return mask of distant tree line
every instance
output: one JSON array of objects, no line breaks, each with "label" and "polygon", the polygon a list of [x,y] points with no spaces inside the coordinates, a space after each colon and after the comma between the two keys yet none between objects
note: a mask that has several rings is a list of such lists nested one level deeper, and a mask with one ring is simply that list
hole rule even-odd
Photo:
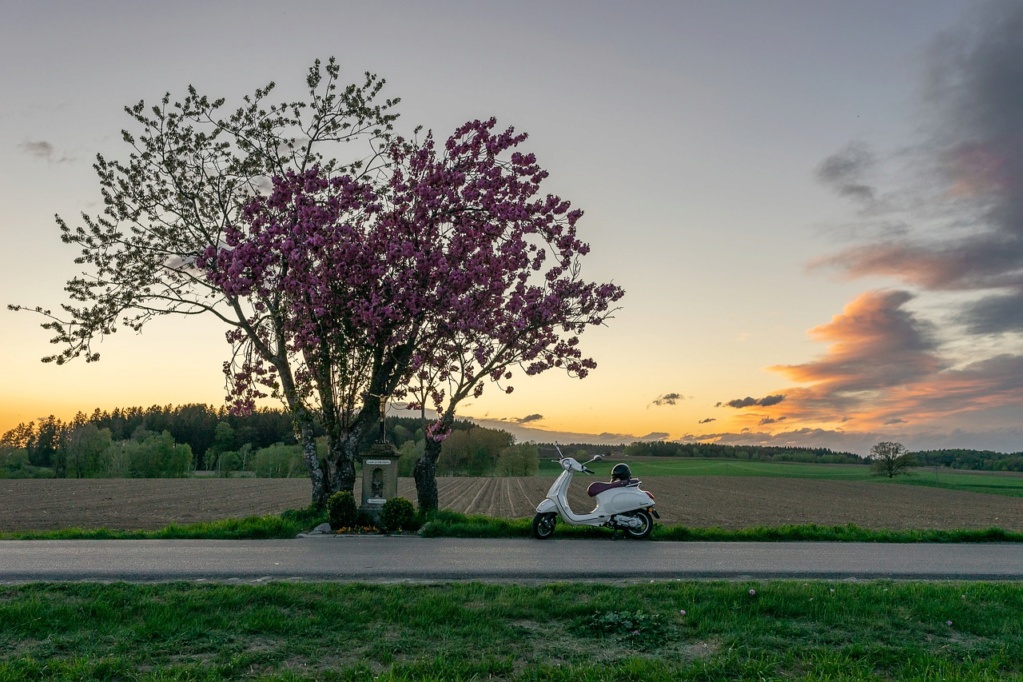
[{"label": "distant tree line", "polygon": [[[80,412],[68,423],[53,416],[16,426],[0,437],[0,478],[17,477],[164,477],[187,476],[205,472],[217,475],[253,475],[259,477],[301,477],[306,475],[301,449],[295,441],[290,415],[282,409],[262,409],[243,416],[202,404],[117,408],[111,411],[96,410],[90,415]],[[456,420],[444,442],[438,470],[444,476],[534,475],[539,462],[535,445],[516,445],[512,436],[505,431],[480,427],[468,421]],[[414,418],[388,417],[385,422],[385,439],[399,450],[400,474],[409,477],[425,446],[424,420]],[[321,432],[317,442],[320,456],[326,456],[326,442]]]},{"label": "distant tree line", "polygon": [[937,467],[946,467],[956,469],[993,471],[1023,471],[1023,452],[1011,453],[1007,454],[984,450],[983,451],[962,449],[944,449],[942,450],[916,451],[911,453],[918,466]]},{"label": "distant tree line", "polygon": [[623,451],[629,456],[731,459],[773,462],[826,463],[858,464],[865,463],[866,459],[854,453],[836,452],[827,448],[742,445],[723,445],[708,443],[687,443],[656,441],[652,442],[636,442],[626,446]]},{"label": "distant tree line", "polygon": [[[261,477],[304,477],[305,469],[288,412],[281,409],[260,409],[246,415],[231,414],[227,409],[201,404],[101,409],[88,414],[80,412],[67,423],[53,416],[18,425],[0,436],[0,477],[153,477],[186,476],[199,472],[227,475],[244,472]],[[503,430],[486,428],[464,420],[454,420],[451,433],[443,442],[436,470],[441,476],[535,475],[540,457],[551,459],[558,456],[553,444],[516,444],[513,437]],[[874,460],[851,453],[833,451],[827,448],[732,445],[654,441],[618,446],[584,443],[559,445],[563,454],[581,459],[618,452],[631,457],[683,457],[778,462],[869,464]],[[1007,454],[984,450],[944,449],[908,453],[916,466],[995,471],[1023,471],[1023,452]],[[425,427],[431,422],[412,417],[388,417],[385,422],[385,439],[399,450],[399,474],[409,477],[425,446]],[[319,432],[321,450],[326,447]]]},{"label": "distant tree line", "polygon": [[70,422],[64,422],[52,415],[34,422],[20,424],[0,437],[0,443],[25,450],[30,464],[39,467],[54,467],[59,465],[59,456],[69,433],[87,424],[109,431],[112,442],[131,440],[140,430],[160,434],[167,431],[176,444],[189,446],[194,456],[194,469],[209,470],[217,463],[206,460],[208,454],[215,458],[218,452],[236,450],[247,445],[253,450],[267,447],[276,443],[295,444],[290,418],[283,410],[261,409],[244,416],[230,414],[226,409],[200,404],[187,404],[180,406],[163,406],[116,408],[112,411],[94,410],[90,416],[80,411]]}]

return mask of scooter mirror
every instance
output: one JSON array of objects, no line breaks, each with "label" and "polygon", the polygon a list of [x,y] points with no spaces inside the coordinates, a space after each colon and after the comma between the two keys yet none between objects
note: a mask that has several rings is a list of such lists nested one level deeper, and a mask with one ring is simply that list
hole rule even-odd
[{"label": "scooter mirror", "polygon": [[598,454],[593,457],[592,461],[597,462],[602,462],[603,460],[602,456]]}]

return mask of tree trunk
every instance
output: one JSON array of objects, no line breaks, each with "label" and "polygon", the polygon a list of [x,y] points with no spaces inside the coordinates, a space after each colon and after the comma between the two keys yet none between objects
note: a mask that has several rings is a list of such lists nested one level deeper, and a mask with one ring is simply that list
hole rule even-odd
[{"label": "tree trunk", "polygon": [[436,476],[436,466],[441,450],[441,443],[427,436],[425,443],[424,454],[417,460],[413,473],[416,485],[418,508],[421,513],[433,511],[439,508],[439,497]]},{"label": "tree trunk", "polygon": [[315,435],[313,424],[308,421],[304,421],[297,425],[296,431],[312,486],[311,505],[321,509],[325,508],[329,492],[329,482],[324,474],[316,449]]},{"label": "tree trunk", "polygon": [[357,432],[353,431],[342,435],[332,437],[328,435],[328,452],[327,465],[330,476],[330,494],[341,491],[348,492],[354,494],[354,486],[356,478],[355,461],[358,454],[358,448],[359,440]]}]

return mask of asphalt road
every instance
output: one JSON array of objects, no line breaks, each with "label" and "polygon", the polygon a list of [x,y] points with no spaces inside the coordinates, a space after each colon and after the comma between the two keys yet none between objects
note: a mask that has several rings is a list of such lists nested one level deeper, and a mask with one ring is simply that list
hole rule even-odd
[{"label": "asphalt road", "polygon": [[544,542],[528,539],[490,540],[323,536],[288,540],[240,541],[180,540],[0,541],[0,582],[45,581],[288,580],[378,581],[482,580],[487,581],[634,580],[777,578],[828,579],[1023,580],[1023,544],[730,543],[622,541],[553,539]]}]

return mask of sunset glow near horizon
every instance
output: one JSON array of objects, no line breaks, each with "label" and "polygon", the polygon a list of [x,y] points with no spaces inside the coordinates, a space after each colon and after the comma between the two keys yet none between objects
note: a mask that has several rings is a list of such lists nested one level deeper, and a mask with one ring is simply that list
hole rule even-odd
[{"label": "sunset glow near horizon", "polygon": [[[81,212],[98,213],[102,199],[91,163],[96,154],[126,158],[124,105],[182,96],[189,84],[232,105],[272,79],[282,100],[302,97],[305,73],[315,59],[337,56],[345,84],[370,71],[386,79],[384,97],[400,97],[398,132],[408,134],[420,124],[444,138],[465,120],[492,117],[531,136],[524,145],[551,174],[545,186],[584,211],[579,234],[593,249],[582,261],[585,278],[624,286],[622,308],[606,328],[587,331],[580,341],[599,367],[583,382],[552,372],[536,377],[515,376],[512,395],[490,388],[458,414],[511,430],[519,439],[620,443],[652,439],[827,447],[864,453],[878,440],[896,440],[915,450],[956,447],[1023,452],[1023,10],[1023,3],[961,0],[835,3],[604,2],[295,2],[57,3],[0,3],[0,149],[2,303],[59,309],[78,252],[61,243],[54,213],[75,225]],[[223,327],[211,319],[158,318],[138,335],[124,328],[98,345],[100,363],[41,364],[39,358],[56,350],[36,315],[3,311],[0,431],[52,414],[64,419],[92,409],[191,403],[225,404],[221,364],[229,355]]]}]

